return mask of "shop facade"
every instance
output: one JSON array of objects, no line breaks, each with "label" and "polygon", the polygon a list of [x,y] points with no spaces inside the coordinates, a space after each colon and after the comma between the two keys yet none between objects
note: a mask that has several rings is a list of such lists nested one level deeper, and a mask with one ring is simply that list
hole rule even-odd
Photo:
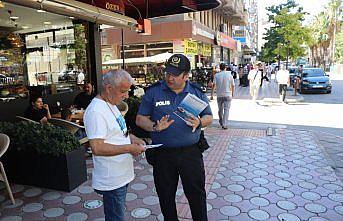
[{"label": "shop facade", "polygon": [[[100,55],[100,32],[99,25],[93,22],[93,15],[99,15],[99,11],[108,16],[107,24],[127,26],[133,26],[137,23],[134,19],[121,15],[120,11],[116,12],[100,9],[83,2],[75,1],[75,7],[71,6],[67,8],[63,5],[43,4],[51,1],[44,1],[40,3],[32,1],[3,1],[4,7],[0,9],[0,104],[0,120],[13,120],[16,115],[22,116],[24,111],[29,105],[29,96],[33,94],[39,94],[43,96],[44,102],[49,104],[50,109],[53,113],[61,107],[67,107],[71,105],[75,96],[79,93],[84,83],[88,81],[95,85],[96,90],[102,76],[96,74],[101,72],[101,60],[97,59]],[[90,12],[87,14],[72,11],[80,8]],[[120,7],[115,10],[122,10]]]},{"label": "shop facade", "polygon": [[[156,72],[161,72],[161,66],[169,57],[173,53],[181,53],[186,55],[191,62],[191,69],[207,66],[208,67],[212,66],[213,60],[215,32],[209,28],[193,20],[181,20],[183,21],[165,22],[152,22],[152,35],[138,35],[133,31],[125,29],[123,33],[124,44],[125,64],[125,68],[134,76],[139,76],[142,74],[150,75]],[[118,68],[122,66],[122,53],[121,48],[122,40],[120,36],[121,29],[107,29],[102,35],[102,53],[104,73],[107,69],[114,68]],[[156,60],[157,56],[161,58]]]},{"label": "shop facade", "polygon": [[[3,6],[0,11],[0,120],[13,120],[16,115],[22,115],[29,104],[29,95],[33,93],[39,93],[43,95],[44,102],[48,103],[52,112],[60,108],[57,104],[66,107],[71,105],[83,82],[90,81],[95,87],[95,92],[100,87],[102,76],[102,69],[101,42],[107,36],[101,36],[103,25],[125,28],[135,30],[140,17],[146,18],[202,10],[207,10],[218,6],[220,2],[216,0],[211,0],[205,5],[199,0],[194,0],[190,6],[187,2],[173,1],[173,0],[167,2],[173,6],[166,10],[159,10],[164,3],[158,1],[146,3],[142,0],[135,0],[130,2],[119,0],[46,0],[42,1],[22,0],[2,0]],[[173,49],[173,40],[156,45],[144,46],[143,51],[144,56],[151,55]],[[131,51],[127,56],[140,56],[141,45]],[[84,75],[84,80],[78,83],[78,77]],[[120,52],[120,47],[113,47],[114,51]],[[119,32],[116,37],[121,37]],[[142,14],[138,15],[137,10]],[[180,29],[176,26],[175,30]]]}]

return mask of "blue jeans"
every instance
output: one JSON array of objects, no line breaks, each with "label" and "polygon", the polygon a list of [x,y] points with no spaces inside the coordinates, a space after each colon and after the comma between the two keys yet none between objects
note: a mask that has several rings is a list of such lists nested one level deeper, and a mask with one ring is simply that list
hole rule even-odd
[{"label": "blue jeans", "polygon": [[97,193],[102,195],[103,197],[104,209],[105,217],[105,221],[124,221],[125,219],[125,213],[124,215],[126,196],[127,190],[128,184],[124,186],[114,190],[106,191],[95,190]]}]

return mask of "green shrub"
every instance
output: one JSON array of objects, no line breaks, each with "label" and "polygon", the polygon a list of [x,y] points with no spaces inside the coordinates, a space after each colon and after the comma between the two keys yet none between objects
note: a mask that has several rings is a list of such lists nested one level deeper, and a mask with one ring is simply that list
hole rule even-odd
[{"label": "green shrub", "polygon": [[58,155],[67,153],[72,151],[80,147],[80,145],[76,138],[68,131],[64,129],[50,125],[35,124],[24,122],[17,122],[13,123],[7,122],[0,122],[0,133],[3,133],[9,136],[11,141],[10,146],[8,151],[14,151],[35,152],[39,154],[45,154],[58,156]]}]

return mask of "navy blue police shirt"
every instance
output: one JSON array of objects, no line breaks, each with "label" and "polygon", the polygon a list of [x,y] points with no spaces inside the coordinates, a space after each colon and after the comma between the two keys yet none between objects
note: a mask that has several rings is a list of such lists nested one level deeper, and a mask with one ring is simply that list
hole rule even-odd
[{"label": "navy blue police shirt", "polygon": [[[149,116],[152,121],[156,122],[166,115],[171,116],[168,118],[175,121],[166,129],[159,132],[151,132],[151,137],[154,144],[163,144],[163,146],[172,148],[189,146],[195,144],[199,141],[200,133],[200,127],[192,134],[192,127],[188,126],[185,122],[173,113],[177,108],[180,103],[187,94],[190,93],[195,95],[202,100],[209,103],[208,99],[201,89],[188,81],[187,81],[184,89],[181,93],[177,94],[168,87],[165,81],[161,81],[148,88],[148,89],[142,99],[139,109],[138,115]],[[200,117],[204,115],[212,115],[210,104],[201,112]]]}]

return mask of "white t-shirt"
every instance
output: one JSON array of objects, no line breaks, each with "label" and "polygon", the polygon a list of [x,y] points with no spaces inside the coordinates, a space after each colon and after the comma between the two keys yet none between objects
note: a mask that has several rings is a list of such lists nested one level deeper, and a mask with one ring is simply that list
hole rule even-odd
[{"label": "white t-shirt", "polygon": [[[130,138],[124,135],[127,129],[124,119],[117,107],[106,102],[98,98],[94,98],[86,110],[84,116],[84,123],[88,139],[104,139],[105,143],[117,145],[130,144]],[[92,175],[92,185],[94,189],[101,190],[113,190],[121,187],[132,181],[134,177],[133,158],[131,154],[122,154],[115,156],[97,156],[93,154],[93,161],[94,167]]]},{"label": "white t-shirt", "polygon": [[288,84],[289,79],[290,75],[289,77],[289,71],[287,70],[279,70],[277,73],[277,80],[278,84]]},{"label": "white t-shirt", "polygon": [[77,84],[84,84],[85,76],[83,72],[80,72],[77,77]]},{"label": "white t-shirt", "polygon": [[256,69],[252,69],[252,71],[251,69],[248,75],[248,79],[251,81],[253,81],[252,86],[259,87],[261,82],[261,73],[260,71]]}]

